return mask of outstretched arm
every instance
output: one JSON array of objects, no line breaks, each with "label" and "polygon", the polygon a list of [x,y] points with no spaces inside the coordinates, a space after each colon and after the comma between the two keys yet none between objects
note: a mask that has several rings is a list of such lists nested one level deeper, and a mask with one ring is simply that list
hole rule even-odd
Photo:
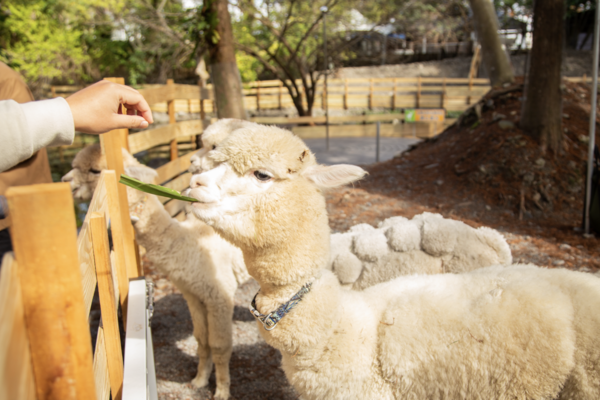
[{"label": "outstretched arm", "polygon": [[145,128],[153,122],[151,110],[141,94],[132,88],[106,81],[101,81],[74,94],[66,99],[59,98],[20,104],[12,100],[0,101],[0,173],[31,157],[35,152],[47,146],[70,145],[73,140],[75,131],[96,134],[122,128]]}]

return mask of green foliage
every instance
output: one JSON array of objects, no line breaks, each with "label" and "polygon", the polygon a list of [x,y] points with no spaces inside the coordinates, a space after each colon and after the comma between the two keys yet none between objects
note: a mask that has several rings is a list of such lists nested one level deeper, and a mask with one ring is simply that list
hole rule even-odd
[{"label": "green foliage", "polygon": [[137,84],[155,80],[162,81],[173,76],[174,70],[193,69],[196,64],[196,49],[199,42],[198,32],[207,26],[207,22],[199,19],[197,9],[184,10],[180,0],[155,1],[135,0],[126,3],[122,0],[0,0],[0,59],[23,74],[29,85],[35,88],[46,83],[82,83],[100,79],[105,76],[125,76],[128,84]]},{"label": "green foliage", "polygon": [[5,0],[0,5],[1,12],[3,17],[0,21],[0,59],[23,74],[30,83],[39,83],[60,77],[70,83],[80,78],[86,77],[85,65],[90,59],[86,53],[84,44],[82,39],[83,33],[82,25],[90,18],[85,9],[90,2],[79,2],[68,0],[57,0],[49,1],[33,0],[27,1]]},{"label": "green foliage", "polygon": [[468,3],[460,0],[424,0],[418,1],[408,0],[371,1],[364,4],[363,12],[370,20],[386,22],[393,20],[397,30],[407,35],[408,39],[418,39],[425,37],[429,40],[436,42],[467,40],[472,28],[470,20]]},{"label": "green foliage", "polygon": [[258,76],[258,72],[261,68],[259,63],[256,58],[253,57],[241,52],[236,52],[236,60],[238,67],[241,76],[242,82],[252,82],[257,80]]}]

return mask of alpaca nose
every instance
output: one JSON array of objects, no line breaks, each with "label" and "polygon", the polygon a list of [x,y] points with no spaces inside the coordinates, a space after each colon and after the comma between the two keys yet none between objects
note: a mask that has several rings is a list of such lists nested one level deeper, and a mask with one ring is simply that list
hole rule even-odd
[{"label": "alpaca nose", "polygon": [[196,174],[198,175],[193,175],[190,182],[190,188],[194,189],[199,187],[204,186],[202,182],[202,179],[200,174]]},{"label": "alpaca nose", "polygon": [[63,176],[61,179],[62,182],[71,182],[73,179],[73,174],[71,170],[70,172]]}]

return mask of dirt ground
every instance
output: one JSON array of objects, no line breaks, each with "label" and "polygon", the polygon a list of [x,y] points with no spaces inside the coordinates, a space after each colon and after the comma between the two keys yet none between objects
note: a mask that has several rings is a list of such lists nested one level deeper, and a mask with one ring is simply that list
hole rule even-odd
[{"label": "dirt ground", "polygon": [[[510,245],[515,262],[533,263],[550,268],[561,267],[589,272],[600,271],[600,244],[598,236],[581,234],[581,221],[588,134],[589,102],[590,91],[586,85],[565,83],[563,110],[564,150],[558,157],[542,152],[537,144],[518,128],[522,94],[519,84],[507,89],[504,95],[488,95],[482,102],[480,117],[474,111],[436,138],[421,142],[408,151],[388,161],[364,166],[369,172],[367,178],[351,187],[344,187],[327,193],[327,204],[332,232],[341,232],[358,223],[376,224],[389,216],[400,215],[410,218],[425,211],[439,213],[445,217],[461,220],[472,226],[490,226],[503,233]],[[214,373],[208,388],[195,391],[189,383],[196,371],[195,342],[192,336],[192,327],[185,301],[172,284],[146,263],[148,274],[156,283],[156,307],[152,323],[160,399],[210,399],[214,388]],[[260,338],[256,325],[246,307],[259,286],[252,280],[237,290],[234,320],[234,350],[231,362],[231,391],[233,399],[297,399],[279,367],[281,356]]]}]

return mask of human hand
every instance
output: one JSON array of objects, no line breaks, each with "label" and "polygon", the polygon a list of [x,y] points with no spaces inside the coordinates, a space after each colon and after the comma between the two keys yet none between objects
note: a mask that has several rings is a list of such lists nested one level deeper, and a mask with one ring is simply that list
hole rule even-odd
[{"label": "human hand", "polygon": [[146,128],[153,120],[149,105],[138,91],[130,87],[106,81],[101,81],[81,90],[66,98],[67,102],[70,106],[74,121],[75,130],[82,132],[95,134],[107,132],[114,129],[129,128]]}]

